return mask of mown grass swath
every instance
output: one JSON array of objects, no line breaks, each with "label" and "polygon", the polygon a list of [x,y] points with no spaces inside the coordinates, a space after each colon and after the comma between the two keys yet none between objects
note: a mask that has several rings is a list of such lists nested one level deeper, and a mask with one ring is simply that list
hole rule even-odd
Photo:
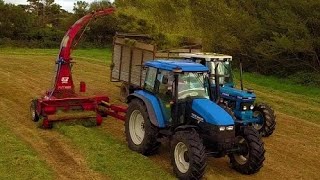
[{"label": "mown grass swath", "polygon": [[120,141],[112,137],[112,135],[102,131],[102,130],[95,128],[87,128],[79,125],[75,126],[69,126],[61,125],[57,126],[57,130],[72,140],[72,141],[77,147],[83,151],[87,159],[88,163],[92,169],[104,173],[113,179],[173,179],[173,177],[166,172],[153,162],[147,157],[131,151],[127,147],[127,145]]},{"label": "mown grass swath", "polygon": [[53,179],[53,174],[49,167],[38,157],[37,153],[33,151],[33,149],[26,144],[18,137],[9,130],[9,128],[2,125],[0,125],[0,132],[1,136],[0,141],[1,146],[0,147],[0,179]]}]

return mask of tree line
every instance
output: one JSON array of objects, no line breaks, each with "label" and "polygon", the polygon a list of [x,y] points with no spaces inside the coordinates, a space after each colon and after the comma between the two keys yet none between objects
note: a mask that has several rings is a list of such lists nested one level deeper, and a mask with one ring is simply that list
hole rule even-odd
[{"label": "tree line", "polygon": [[155,33],[160,33],[171,47],[181,45],[187,42],[192,38],[197,38],[201,40],[205,51],[223,53],[233,55],[236,62],[233,64],[238,64],[239,59],[243,61],[245,70],[270,75],[276,75],[282,77],[287,77],[301,84],[311,84],[320,86],[320,1],[318,0],[246,0],[151,0],[116,0],[117,8],[123,8],[122,11],[145,20],[153,28]]},{"label": "tree line", "polygon": [[288,77],[299,83],[320,85],[320,0],[303,0],[299,1],[293,0],[210,0],[115,0],[114,4],[109,1],[96,1],[90,4],[83,1],[76,2],[72,13],[64,10],[52,0],[28,0],[29,5],[19,5],[7,4],[0,0],[0,45],[25,46],[33,47],[54,48],[58,47],[64,33],[76,20],[90,11],[110,6],[117,6],[117,11],[115,15],[97,19],[86,29],[84,38],[80,44],[89,47],[103,47],[109,45],[112,41],[112,36],[117,32],[132,32],[152,35],[159,49],[179,47],[194,42],[201,42],[205,51],[224,53],[232,55],[236,65],[239,60],[243,60],[245,70],[284,77]]}]

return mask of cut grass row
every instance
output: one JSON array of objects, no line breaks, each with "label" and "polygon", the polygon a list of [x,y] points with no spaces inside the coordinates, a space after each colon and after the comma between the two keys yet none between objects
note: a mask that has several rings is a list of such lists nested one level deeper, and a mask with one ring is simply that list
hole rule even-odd
[{"label": "cut grass row", "polygon": [[67,137],[72,140],[75,145],[82,150],[86,157],[88,161],[90,168],[96,171],[102,172],[107,175],[112,179],[174,179],[174,178],[149,159],[149,158],[137,153],[133,152],[127,148],[126,144],[112,137],[112,135],[104,131],[100,128],[89,128],[79,125],[73,126],[61,125],[54,128],[59,132]]},{"label": "cut grass row", "polygon": [[44,161],[40,160],[34,150],[22,141],[13,133],[6,127],[2,124],[0,126],[0,132],[1,136],[0,141],[1,146],[0,147],[0,179],[49,179],[53,179],[53,174],[49,167],[46,165]]}]

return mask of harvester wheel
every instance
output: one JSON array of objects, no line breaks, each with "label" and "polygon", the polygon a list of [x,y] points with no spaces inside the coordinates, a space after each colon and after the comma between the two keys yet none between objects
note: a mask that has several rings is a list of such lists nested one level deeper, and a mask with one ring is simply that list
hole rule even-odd
[{"label": "harvester wheel", "polygon": [[171,142],[171,161],[173,166],[173,170],[176,175],[179,179],[201,179],[204,173],[206,165],[206,159],[205,148],[203,144],[202,140],[197,132],[193,129],[188,131],[179,131],[175,133]]},{"label": "harvester wheel", "polygon": [[268,137],[269,136],[274,132],[276,124],[276,117],[272,108],[266,104],[256,104],[253,110],[254,114],[254,117],[257,117],[261,119],[261,123],[254,124],[253,127],[257,130],[258,130],[260,134],[264,137]]},{"label": "harvester wheel", "polygon": [[31,101],[30,108],[31,119],[35,122],[38,122],[40,118],[36,110],[37,106],[37,100],[35,99]]},{"label": "harvester wheel", "polygon": [[239,172],[243,174],[252,174],[257,172],[262,168],[264,160],[265,160],[264,153],[265,155],[264,143],[263,143],[259,134],[258,131],[251,127],[245,127],[239,132],[236,138],[236,143],[238,144],[239,148],[239,152],[233,153],[234,154],[229,154],[230,162],[233,168]]},{"label": "harvester wheel", "polygon": [[160,142],[157,141],[158,129],[152,124],[151,124],[148,113],[146,107],[142,101],[138,99],[133,99],[129,104],[128,110],[126,114],[125,129],[126,139],[128,143],[128,147],[132,150],[140,153],[144,155],[150,155],[156,152],[160,145]]}]

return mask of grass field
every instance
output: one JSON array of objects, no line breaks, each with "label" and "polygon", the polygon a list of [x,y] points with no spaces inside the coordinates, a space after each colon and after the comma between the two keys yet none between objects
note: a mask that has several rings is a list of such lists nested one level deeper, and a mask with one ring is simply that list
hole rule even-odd
[{"label": "grass field", "polygon": [[[29,179],[33,177],[37,179],[169,179],[174,178],[170,164],[168,143],[164,142],[159,154],[149,157],[145,157],[131,151],[127,148],[124,136],[124,128],[123,123],[112,118],[107,117],[101,127],[86,127],[79,125],[68,125],[68,123],[59,123],[51,130],[44,130],[38,129],[28,116],[29,101],[34,97],[38,97],[49,88],[54,74],[54,62],[58,50],[28,49],[0,49],[0,95],[1,99],[0,108],[0,142],[7,145],[0,147],[0,179]],[[315,87],[304,87],[295,85],[288,81],[252,74],[245,74],[245,87],[253,88],[258,96],[258,101],[267,102],[273,106],[277,114],[277,129],[271,137],[264,139],[267,152],[264,166],[259,173],[251,176],[241,175],[230,168],[227,158],[209,159],[205,179],[278,179],[282,178],[293,179],[316,179],[320,177],[319,169],[320,165],[320,89]],[[76,50],[73,57],[76,63],[73,69],[76,85],[83,79],[87,84],[87,89],[90,95],[97,94],[105,94],[111,97],[112,102],[119,103],[119,89],[117,85],[109,82],[110,70],[108,66],[110,62],[111,53],[109,49],[103,50],[93,49],[95,50]],[[10,174],[14,171],[15,175]]]}]

